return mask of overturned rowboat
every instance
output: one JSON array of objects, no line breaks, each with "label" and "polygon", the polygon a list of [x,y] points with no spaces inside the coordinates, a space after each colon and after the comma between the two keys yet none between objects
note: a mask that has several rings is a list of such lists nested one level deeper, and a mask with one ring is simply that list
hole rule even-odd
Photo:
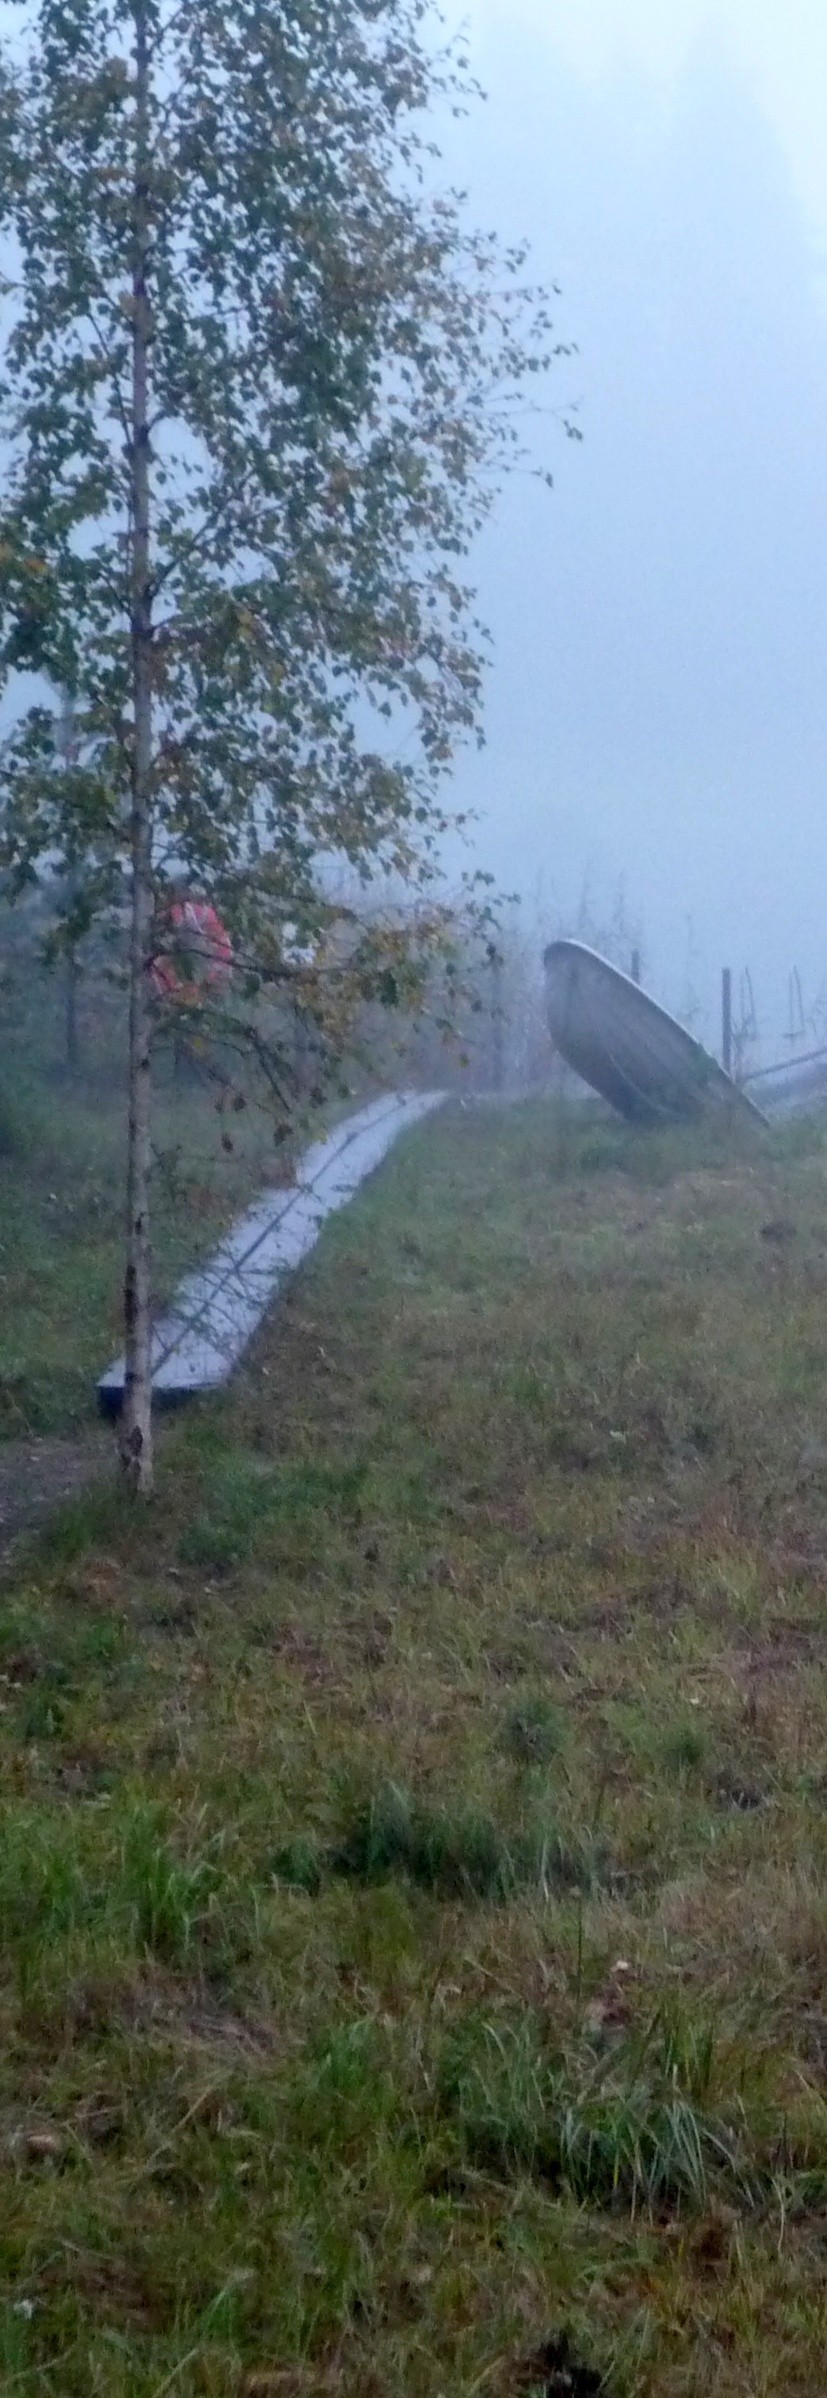
[{"label": "overturned rowboat", "polygon": [[711,1112],[766,1121],[761,1110],[690,1033],[628,977],[598,953],[576,940],[557,940],[547,948],[544,959],[548,1023],[558,1052],[579,1077],[630,1121],[651,1126],[689,1119]]}]

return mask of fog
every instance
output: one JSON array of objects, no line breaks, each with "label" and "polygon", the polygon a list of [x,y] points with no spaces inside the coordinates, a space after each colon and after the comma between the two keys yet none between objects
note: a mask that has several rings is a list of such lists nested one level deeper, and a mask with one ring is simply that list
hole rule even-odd
[{"label": "fog", "polygon": [[[557,330],[579,353],[556,367],[546,416],[524,427],[535,458],[555,472],[553,493],[524,473],[508,486],[475,561],[483,614],[494,636],[483,753],[468,750],[453,778],[456,806],[477,816],[473,859],[522,896],[527,930],[575,925],[584,901],[598,924],[622,912],[641,947],[647,985],[716,1040],[721,966],[752,976],[763,1059],[784,1053],[793,971],[803,991],[803,1045],[827,1031],[827,971],[821,913],[827,856],[827,200],[823,113],[827,76],[827,13],[821,0],[464,0],[472,64],[489,97],[444,139],[448,171],[468,189],[472,215],[532,245],[532,274],[561,286]],[[4,726],[38,687],[19,679],[1,702]],[[583,445],[566,442],[561,417],[575,403]]]},{"label": "fog", "polygon": [[[559,335],[580,345],[578,358],[555,369],[554,400],[579,400],[584,445],[567,444],[554,416],[526,432],[557,477],[553,495],[523,476],[507,491],[479,558],[482,603],[497,649],[488,691],[487,748],[459,768],[456,797],[479,810],[478,857],[526,899],[526,914],[574,918],[585,885],[595,915],[610,916],[622,888],[628,917],[642,928],[646,981],[680,1011],[697,996],[713,1034],[721,964],[751,969],[763,1054],[784,1053],[790,970],[799,970],[807,1015],[827,981],[821,929],[827,843],[827,319],[822,258],[827,209],[814,142],[811,12],[764,5],[747,24],[735,5],[696,26],[692,6],[619,8],[594,0],[552,9],[548,0],[475,0],[470,49],[489,102],[451,137],[452,160],[479,216],[531,239],[536,269],[560,283]],[[612,35],[622,16],[628,38],[621,52]]]}]

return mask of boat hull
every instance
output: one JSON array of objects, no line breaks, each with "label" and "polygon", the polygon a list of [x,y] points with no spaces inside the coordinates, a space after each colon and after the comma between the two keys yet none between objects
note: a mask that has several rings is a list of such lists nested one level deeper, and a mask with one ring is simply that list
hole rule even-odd
[{"label": "boat hull", "polygon": [[551,943],[544,958],[548,1023],[557,1049],[576,1074],[629,1121],[649,1125],[681,1121],[713,1112],[762,1120],[762,1112],[691,1035],[636,984],[585,944],[566,940]]}]

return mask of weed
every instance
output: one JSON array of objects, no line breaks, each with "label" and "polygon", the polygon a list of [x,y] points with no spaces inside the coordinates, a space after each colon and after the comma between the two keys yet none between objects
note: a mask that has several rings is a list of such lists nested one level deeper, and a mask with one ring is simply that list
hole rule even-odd
[{"label": "weed", "polygon": [[541,1694],[534,1694],[522,1699],[511,1708],[503,1724],[503,1737],[505,1745],[519,1762],[532,1766],[549,1764],[566,1747],[567,1727],[561,1710],[550,1700]]},{"label": "weed", "polygon": [[20,1737],[26,1741],[51,1740],[59,1737],[66,1725],[66,1711],[55,1694],[47,1689],[34,1691],[21,1710],[19,1721]]},{"label": "weed", "polygon": [[695,1774],[704,1766],[708,1751],[708,1736],[705,1726],[699,1721],[687,1716],[662,1729],[657,1743],[662,1763],[667,1772],[682,1775]]},{"label": "weed", "polygon": [[406,1789],[389,1782],[356,1804],[338,1839],[325,1851],[306,1839],[292,1840],[277,1852],[273,1867],[279,1878],[294,1887],[318,1892],[326,1874],[371,1886],[399,1875],[441,1899],[458,1898],[504,1903],[523,1888],[546,1894],[550,1889],[593,1885],[598,1867],[589,1843],[569,1844],[541,1810],[509,1836],[483,1807],[426,1805]]},{"label": "weed", "polygon": [[308,1836],[298,1836],[282,1845],[275,1853],[273,1860],[273,1871],[276,1877],[288,1887],[315,1896],[320,1892],[324,1878],[324,1860],[317,1844]]},{"label": "weed", "polygon": [[660,2023],[615,2049],[608,2060],[590,2054],[546,2054],[537,2024],[529,2018],[515,2025],[474,2024],[449,2047],[442,2083],[444,2098],[457,2119],[463,2144],[472,2156],[509,2174],[524,2169],[568,2192],[580,2204],[598,2208],[620,2204],[634,2213],[642,2206],[652,2213],[706,2205],[711,2185],[743,2192],[744,2172],[737,2138],[730,2124],[702,2110],[693,2050],[689,2072],[681,2045]]},{"label": "weed", "polygon": [[299,2136],[326,2149],[351,2145],[356,2135],[370,2139],[398,2109],[399,2097],[374,2025],[360,2020],[326,2031],[305,2056],[293,2091],[292,2104]]},{"label": "weed", "polygon": [[175,1854],[158,1810],[138,1804],[126,1823],[120,1851],[120,1899],[129,1921],[132,1939],[139,1953],[147,1952],[175,1966],[189,1963],[215,1916],[222,1885],[216,1844],[209,1854],[183,1858]]},{"label": "weed", "polygon": [[421,1886],[445,1896],[471,1896],[502,1900],[515,1889],[517,1863],[501,1831],[483,1809],[428,1808],[396,1785],[387,1784],[356,1813],[331,1858],[335,1872],[369,1884],[402,1873]]}]

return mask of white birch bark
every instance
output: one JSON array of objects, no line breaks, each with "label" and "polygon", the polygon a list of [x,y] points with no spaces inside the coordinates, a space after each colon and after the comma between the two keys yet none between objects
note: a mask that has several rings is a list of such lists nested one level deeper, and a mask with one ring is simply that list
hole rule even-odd
[{"label": "white birch bark", "polygon": [[136,99],[131,440],[132,570],[131,648],[134,725],[130,843],[131,903],[129,990],[127,1249],[124,1296],[125,1334],[125,1381],[121,1452],[125,1478],[134,1492],[149,1495],[153,1480],[150,1279],[151,1059],[151,1018],[147,972],[153,917],[152,852],[152,632],[149,387],[150,318],[148,284],[150,230],[149,183],[149,63],[146,0],[134,0]]}]

